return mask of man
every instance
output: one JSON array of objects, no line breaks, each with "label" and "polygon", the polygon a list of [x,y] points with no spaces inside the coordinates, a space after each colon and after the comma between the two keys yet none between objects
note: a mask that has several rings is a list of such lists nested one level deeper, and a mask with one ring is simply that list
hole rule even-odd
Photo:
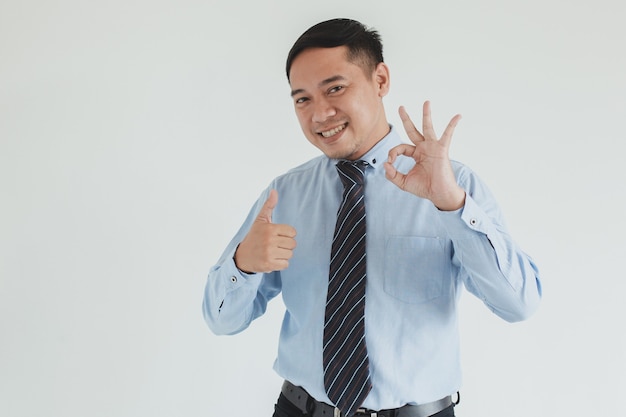
[{"label": "man", "polygon": [[[451,120],[440,139],[436,137],[431,121],[430,104],[424,103],[422,131],[418,131],[402,107],[399,114],[411,144],[403,144],[397,131],[387,121],[382,100],[389,90],[390,78],[378,33],[353,20],[335,19],[312,26],[295,43],[288,56],[286,69],[296,114],[305,137],[324,154],[276,178],[258,200],[243,225],[208,276],[203,305],[204,316],[210,328],[217,334],[233,334],[243,330],[266,310],[267,302],[281,292],[286,308],[274,369],[286,380],[276,406],[274,417],[350,415],[407,416],[454,416],[451,397],[460,387],[459,344],[457,324],[457,304],[462,285],[482,300],[495,314],[510,322],[526,319],[537,308],[541,295],[537,269],[529,257],[519,249],[508,234],[501,213],[490,192],[469,168],[448,158],[448,151],[458,115]],[[343,258],[337,246],[361,255]],[[353,211],[365,212],[356,221],[346,213]],[[338,329],[356,316],[347,333]],[[348,285],[353,295],[336,295]],[[354,343],[347,354],[336,352]],[[345,275],[340,270],[345,263],[351,265]],[[332,303],[341,296],[341,307]],[[352,221],[348,231],[341,226]]]}]

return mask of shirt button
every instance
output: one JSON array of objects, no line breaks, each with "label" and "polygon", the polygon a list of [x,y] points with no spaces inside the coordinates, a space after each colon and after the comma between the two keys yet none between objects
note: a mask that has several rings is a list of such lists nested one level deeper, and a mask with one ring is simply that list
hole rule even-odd
[{"label": "shirt button", "polygon": [[470,219],[470,222],[469,222],[471,226],[475,226],[478,222],[475,218]]},{"label": "shirt button", "polygon": [[231,280],[232,283],[236,283],[237,281],[237,277],[235,276],[231,276],[230,280]]}]

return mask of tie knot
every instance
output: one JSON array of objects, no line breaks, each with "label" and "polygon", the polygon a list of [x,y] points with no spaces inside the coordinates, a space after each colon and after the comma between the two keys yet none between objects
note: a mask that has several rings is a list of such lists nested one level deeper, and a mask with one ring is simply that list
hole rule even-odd
[{"label": "tie knot", "polygon": [[339,161],[336,165],[337,170],[344,187],[348,187],[355,184],[364,185],[364,174],[365,168],[368,164],[367,162],[362,160],[356,161]]}]

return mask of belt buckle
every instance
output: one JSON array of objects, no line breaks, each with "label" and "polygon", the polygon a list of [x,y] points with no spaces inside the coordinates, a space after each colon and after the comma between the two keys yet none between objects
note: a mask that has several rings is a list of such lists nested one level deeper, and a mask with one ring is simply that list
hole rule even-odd
[{"label": "belt buckle", "polygon": [[368,413],[370,417],[377,417],[377,412],[369,411],[366,409],[360,408],[356,410],[355,414],[368,415]]}]

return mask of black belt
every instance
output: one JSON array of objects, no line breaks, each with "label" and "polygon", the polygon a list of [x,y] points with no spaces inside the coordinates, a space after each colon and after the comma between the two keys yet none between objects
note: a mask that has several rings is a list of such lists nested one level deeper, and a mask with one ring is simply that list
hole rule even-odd
[{"label": "black belt", "polygon": [[[285,398],[302,411],[312,417],[343,417],[338,408],[316,400],[307,393],[302,387],[296,386],[288,381],[285,381],[281,391]],[[429,417],[454,404],[450,395],[439,400],[425,404],[415,405],[406,405],[397,409],[376,411],[361,409],[357,410],[356,416],[383,417]]]}]

